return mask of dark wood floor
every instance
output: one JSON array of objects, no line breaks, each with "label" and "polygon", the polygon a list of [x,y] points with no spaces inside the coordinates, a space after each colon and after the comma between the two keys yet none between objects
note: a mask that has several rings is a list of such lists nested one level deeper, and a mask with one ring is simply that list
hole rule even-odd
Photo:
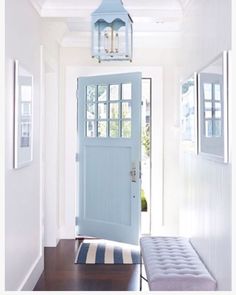
[{"label": "dark wood floor", "polygon": [[79,242],[74,240],[61,240],[56,248],[45,248],[45,267],[44,271],[36,285],[34,291],[139,291],[139,283],[140,265],[84,265],[74,264],[75,254],[79,244]]}]

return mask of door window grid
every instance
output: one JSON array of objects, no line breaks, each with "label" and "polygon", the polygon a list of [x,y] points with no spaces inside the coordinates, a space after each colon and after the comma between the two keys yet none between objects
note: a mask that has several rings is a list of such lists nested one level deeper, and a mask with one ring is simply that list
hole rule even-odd
[{"label": "door window grid", "polygon": [[131,126],[132,112],[131,92],[132,86],[130,82],[125,84],[99,85],[88,85],[86,91],[86,103],[85,126],[85,133],[86,137],[96,138],[94,137],[105,138],[109,137],[112,138],[131,138],[132,132],[132,124]]}]

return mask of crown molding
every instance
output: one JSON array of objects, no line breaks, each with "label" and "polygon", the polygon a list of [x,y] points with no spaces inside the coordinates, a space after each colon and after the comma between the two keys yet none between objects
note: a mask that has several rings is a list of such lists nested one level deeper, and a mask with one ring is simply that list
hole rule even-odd
[{"label": "crown molding", "polygon": [[[55,17],[60,18],[71,17],[90,18],[92,12],[93,12],[94,8],[90,8],[86,7],[81,8],[65,6],[57,7],[40,6],[36,4],[36,9],[41,12],[40,13],[41,17],[48,17],[52,18]],[[150,17],[167,17],[165,16],[172,17],[180,18],[184,15],[182,9],[163,9],[153,8],[153,9],[145,7],[136,7],[138,8],[133,7],[128,9],[129,13],[132,17],[148,15]]]},{"label": "crown molding", "polygon": [[42,17],[43,3],[44,5],[45,0],[30,0],[30,1],[32,5],[41,17]]},{"label": "crown molding", "polygon": [[194,0],[178,0],[178,2],[179,2],[183,12],[183,14],[185,10],[189,7],[190,3],[194,2],[192,1]]}]

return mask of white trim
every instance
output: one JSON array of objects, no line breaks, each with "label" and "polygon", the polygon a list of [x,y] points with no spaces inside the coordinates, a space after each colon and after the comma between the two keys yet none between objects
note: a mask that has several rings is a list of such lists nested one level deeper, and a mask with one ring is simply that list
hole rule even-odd
[{"label": "white trim", "polygon": [[[21,65],[18,60],[15,60],[14,63],[14,160],[13,167],[15,170],[20,169],[27,166],[31,164],[33,160],[33,152],[34,148],[33,144],[34,132],[34,83],[34,78],[32,74]],[[19,97],[19,78],[21,71],[24,71],[24,74],[32,78],[32,82],[31,87],[32,91],[31,98],[31,122],[30,143],[29,152],[31,157],[23,162],[20,161],[18,153],[21,148],[19,144],[20,137],[19,130],[19,121],[21,117],[19,113],[20,104]]]},{"label": "white trim", "polygon": [[[151,137],[152,141],[151,148],[152,153],[151,160],[152,160],[151,167],[151,190],[152,194],[151,199],[151,234],[157,234],[160,228],[164,227],[164,135],[163,100],[164,95],[163,82],[163,69],[160,67],[156,67],[160,69],[157,82],[152,76],[152,112],[151,116],[152,120],[151,125]],[[147,76],[144,71],[143,76],[147,77]],[[158,85],[155,90],[154,85]],[[155,198],[156,195],[159,198]],[[156,176],[161,176],[159,177],[155,177]]]},{"label": "white trim", "polygon": [[[58,71],[59,69],[57,63],[48,50],[44,48],[42,65],[43,69],[42,80],[43,78],[42,95],[42,110],[41,127],[42,131],[41,138],[41,147],[43,176],[42,181],[43,189],[43,208],[45,209],[44,216],[44,227],[43,238],[45,247],[56,247],[58,243],[58,216],[59,212],[58,199],[58,143],[59,136],[58,131],[58,91],[58,87],[59,83],[58,78]],[[45,127],[46,121],[49,120],[51,110],[54,110],[55,114],[54,119],[54,123],[48,128]],[[48,139],[51,144],[50,146],[46,146]]]},{"label": "white trim", "polygon": [[34,288],[41,275],[43,271],[44,265],[44,260],[42,255],[40,255],[35,261],[28,272],[18,289],[18,291],[32,291]]},{"label": "white trim", "polygon": [[228,144],[229,138],[229,113],[228,115],[229,107],[229,101],[228,103],[229,97],[228,98],[229,90],[228,91],[229,84],[229,71],[228,66],[229,68],[228,52],[224,50],[223,55],[223,86],[224,94],[223,92],[224,102],[224,147],[224,154],[223,158],[224,163],[228,163],[229,159],[229,142]]},{"label": "white trim", "polygon": [[[51,17],[63,17],[61,18],[70,17],[76,17],[89,18],[94,9],[94,7],[78,7],[78,5],[72,6],[60,5],[62,6],[56,5],[50,7],[49,6],[45,6],[41,7],[40,12],[40,16],[44,18]],[[170,18],[180,18],[183,16],[183,12],[181,8],[177,9],[162,9],[154,7],[155,8],[150,8],[146,6],[133,7],[129,6],[131,7],[126,6],[126,9],[130,12],[128,13],[134,17],[141,17],[145,15],[148,15],[148,17],[163,18],[167,17]],[[33,4],[33,5],[37,10],[39,13],[39,6],[37,6]],[[66,3],[66,1],[63,2]]]},{"label": "white trim", "polygon": [[67,225],[60,227],[58,233],[59,239],[74,239],[76,235],[75,233],[75,229],[73,225],[73,232],[70,226],[65,226]]},{"label": "white trim", "polygon": [[229,154],[232,165],[232,174],[231,179],[232,179],[231,183],[232,187],[231,198],[231,208],[232,208],[231,212],[232,220],[231,219],[232,225],[232,272],[231,276],[232,278],[232,291],[236,292],[236,231],[236,213],[235,215],[236,207],[236,201],[235,197],[236,193],[236,180],[235,182],[236,176],[236,137],[235,132],[233,129],[233,125],[235,129],[236,123],[236,118],[235,114],[236,102],[235,98],[236,92],[235,82],[236,76],[236,2],[232,0],[232,30],[231,34],[232,42],[232,50],[229,54],[229,116],[230,120],[229,131],[229,138],[230,140],[229,145],[230,149]]},{"label": "white trim", "polygon": [[42,5],[39,5],[41,4],[37,2],[34,0],[35,1],[31,0],[32,5],[41,17],[42,15]]},{"label": "white trim", "polygon": [[183,15],[185,15],[187,10],[188,10],[188,9],[190,5],[193,1],[194,0],[177,0],[182,4],[180,4],[182,8],[183,12]]},{"label": "white trim", "polygon": [[44,157],[45,135],[44,126],[45,128],[45,75],[44,54],[44,47],[42,44],[40,47],[40,239],[41,243],[40,247],[41,255],[43,255],[44,239],[44,207],[45,199],[44,201],[45,191],[45,168],[44,161],[45,163]]},{"label": "white trim", "polygon": [[[229,111],[229,118],[231,118],[229,121],[229,160],[232,166],[231,185],[231,214],[232,234],[231,232],[232,238],[232,258],[231,256],[232,266],[231,275],[232,281],[231,285],[232,291],[236,291],[236,282],[232,279],[236,277],[236,253],[235,249],[236,241],[236,226],[235,228],[236,221],[236,217],[235,213],[236,203],[234,198],[236,191],[236,183],[234,180],[236,177],[236,138],[233,131],[234,130],[233,126],[235,126],[236,122],[234,114],[234,109],[236,105],[234,98],[236,93],[234,85],[234,79],[236,72],[235,73],[236,58],[235,54],[236,52],[233,50],[229,52],[228,58],[229,64],[229,97],[228,101]],[[231,35],[233,36],[234,29]]]},{"label": "white trim", "polygon": [[1,141],[0,148],[0,217],[0,237],[1,241],[0,248],[0,259],[1,263],[0,270],[1,275],[0,278],[0,290],[4,290],[5,280],[5,241],[4,237],[5,229],[5,100],[6,102],[5,89],[6,85],[5,84],[5,1],[0,1],[0,37],[1,41],[0,54],[0,78],[1,76],[0,83],[0,143]]}]

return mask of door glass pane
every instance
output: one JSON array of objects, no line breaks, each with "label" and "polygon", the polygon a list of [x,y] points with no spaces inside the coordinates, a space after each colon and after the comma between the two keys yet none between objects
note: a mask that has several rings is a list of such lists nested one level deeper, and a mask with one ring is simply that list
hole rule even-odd
[{"label": "door glass pane", "polygon": [[91,102],[87,104],[87,119],[93,120],[94,118],[95,120],[95,103],[91,103]]},{"label": "door glass pane", "polygon": [[119,121],[117,120],[115,121],[110,121],[110,137],[116,138],[119,137]]},{"label": "door glass pane", "polygon": [[132,98],[132,87],[131,83],[126,83],[128,84],[122,84],[122,100],[131,100]]},{"label": "door glass pane", "polygon": [[107,99],[107,86],[102,85],[98,85],[98,101],[106,101]]},{"label": "door glass pane", "polygon": [[215,111],[215,118],[220,119],[221,119],[221,111]]},{"label": "door glass pane", "polygon": [[110,119],[118,119],[119,117],[119,103],[110,103]]},{"label": "door glass pane", "polygon": [[119,85],[110,85],[110,100],[119,100]]},{"label": "door glass pane", "polygon": [[212,102],[205,102],[205,110],[211,110],[212,108]]},{"label": "door glass pane", "polygon": [[122,103],[122,118],[125,119],[130,119],[131,117],[131,103],[129,102],[124,102],[126,103]]},{"label": "door glass pane", "polygon": [[208,137],[212,137],[213,133],[212,135],[212,120],[205,120],[205,136]]},{"label": "door glass pane", "polygon": [[204,83],[204,99],[207,100],[212,100],[212,84],[208,83]]},{"label": "door glass pane", "polygon": [[214,120],[213,123],[213,135],[216,137],[220,137],[221,135],[221,120]]},{"label": "door glass pane", "polygon": [[220,101],[221,99],[221,89],[220,84],[216,84],[214,85],[215,93],[215,100]]},{"label": "door glass pane", "polygon": [[215,109],[217,110],[221,110],[221,103],[217,102],[215,104]]},{"label": "door glass pane", "polygon": [[107,137],[107,122],[105,121],[98,121],[98,137]]},{"label": "door glass pane", "polygon": [[107,117],[107,103],[98,103],[98,119],[106,119]]},{"label": "door glass pane", "polygon": [[131,136],[131,121],[122,121],[122,137],[125,138],[130,138]]},{"label": "door glass pane", "polygon": [[87,103],[90,103],[95,101],[96,99],[96,86],[94,85],[91,85],[87,86],[86,96],[87,98]]},{"label": "door glass pane", "polygon": [[212,117],[212,111],[205,111],[205,118],[207,119],[211,119]]},{"label": "door glass pane", "polygon": [[96,121],[87,121],[86,128],[86,133],[87,137],[96,137],[95,122]]}]

